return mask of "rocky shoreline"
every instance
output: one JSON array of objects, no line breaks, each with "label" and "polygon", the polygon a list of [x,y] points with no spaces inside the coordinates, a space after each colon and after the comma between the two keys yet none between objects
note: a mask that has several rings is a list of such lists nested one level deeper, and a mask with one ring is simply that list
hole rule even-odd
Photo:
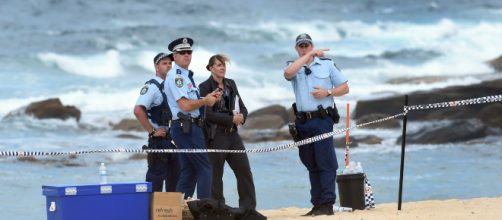
[{"label": "rocky shoreline", "polygon": [[[498,134],[502,133],[502,103],[491,103],[485,104],[438,109],[423,111],[413,111],[408,113],[408,122],[412,123],[417,121],[442,122],[435,125],[426,126],[414,132],[407,134],[407,142],[415,144],[434,144],[463,142]],[[280,105],[272,105],[254,111],[249,114],[245,124],[240,128],[239,132],[246,143],[252,143],[270,141],[292,141],[286,125],[294,121],[294,116],[291,108],[287,109]],[[494,74],[489,74],[491,79],[476,84],[461,86],[455,86],[427,91],[417,91],[409,94],[409,105],[436,103],[502,94],[502,79]],[[360,124],[386,117],[403,112],[404,94],[396,94],[388,97],[357,101],[356,107],[352,114],[354,120]],[[39,119],[54,118],[63,120],[70,119],[80,120],[81,111],[73,106],[64,106],[58,98],[54,98],[32,103],[7,114],[2,120],[9,119],[24,115],[29,115]],[[120,138],[141,138],[132,133],[144,130],[135,119],[124,119],[115,124],[109,123],[111,129],[125,132],[119,135]],[[380,144],[384,138],[373,135],[365,136],[351,136],[351,146],[356,147],[359,143],[366,144]],[[401,119],[392,119],[365,127],[367,129],[401,129]],[[414,79],[396,79],[388,83],[415,83],[432,82],[445,79],[439,75],[438,77],[418,77]],[[502,56],[498,58],[488,62],[497,71],[502,71]],[[336,146],[343,147],[345,143],[345,138],[335,138]],[[395,141],[399,144],[401,136]]]}]

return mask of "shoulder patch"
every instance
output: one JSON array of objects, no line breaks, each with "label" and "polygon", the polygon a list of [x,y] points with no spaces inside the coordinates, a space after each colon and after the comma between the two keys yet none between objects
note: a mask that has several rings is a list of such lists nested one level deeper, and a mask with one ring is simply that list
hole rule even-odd
[{"label": "shoulder patch", "polygon": [[147,93],[149,88],[149,86],[148,85],[144,85],[140,91],[140,95],[143,95]]},{"label": "shoulder patch", "polygon": [[180,69],[176,69],[176,74],[181,74],[181,70]]},{"label": "shoulder patch", "polygon": [[176,87],[181,88],[183,85],[183,78],[179,77],[175,78],[175,83]]}]

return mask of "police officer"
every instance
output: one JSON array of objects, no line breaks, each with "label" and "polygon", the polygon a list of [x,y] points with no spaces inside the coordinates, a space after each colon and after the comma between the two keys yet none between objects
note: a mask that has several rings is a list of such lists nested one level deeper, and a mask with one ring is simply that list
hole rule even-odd
[{"label": "police officer", "polygon": [[[171,129],[171,135],[178,148],[183,149],[206,149],[203,133],[201,127],[200,108],[204,106],[213,106],[219,93],[213,92],[201,98],[197,87],[193,79],[193,72],[188,69],[192,58],[192,50],[193,40],[186,37],[174,40],[168,46],[169,50],[173,52],[174,64],[166,79],[165,90],[170,108],[173,114],[173,121]],[[207,153],[182,153],[177,155],[180,163],[181,171],[180,179],[175,190],[184,193],[184,198],[192,197],[196,186],[198,199],[211,198],[211,182],[212,170]]]},{"label": "police officer", "polygon": [[[148,149],[173,149],[170,136],[168,132],[170,122],[172,115],[167,102],[167,98],[164,92],[164,82],[167,73],[171,68],[173,59],[172,54],[160,53],[155,56],[153,61],[155,66],[156,76],[150,80],[146,82],[141,91],[134,109],[134,114],[141,125],[148,133]],[[161,192],[165,183],[165,188],[167,192],[175,192],[180,171],[177,159],[174,154],[158,153],[149,153],[147,158],[148,164],[148,170],[146,176],[146,181],[152,182],[153,191]]]},{"label": "police officer", "polygon": [[[199,85],[202,96],[218,89],[222,90],[222,95],[218,102],[211,108],[206,108],[206,122],[207,126],[205,126],[206,141],[211,149],[240,150],[245,150],[242,140],[237,131],[238,126],[244,123],[248,113],[247,109],[239,95],[235,81],[225,77],[226,71],[226,63],[230,60],[225,56],[218,54],[210,58],[206,69],[211,72],[211,76],[205,81]],[[227,162],[233,171],[237,180],[237,185],[239,197],[239,207],[252,210],[256,209],[256,199],[254,183],[248,158],[246,154],[242,153],[212,153],[209,156],[213,166],[213,179],[212,190],[213,198],[224,203],[225,199],[223,193],[223,176],[225,161]],[[235,109],[236,103],[238,101],[238,109]]]},{"label": "police officer", "polygon": [[[287,66],[284,71],[284,77],[292,83],[296,101],[296,118],[295,123],[300,137],[304,139],[333,131],[333,109],[334,102],[333,97],[337,97],[342,96],[348,93],[349,89],[346,78],[330,59],[324,57],[324,52],[330,49],[314,49],[314,45],[312,39],[309,35],[304,33],[297,36],[295,49],[300,57],[294,61],[288,61]],[[311,200],[313,207],[305,216],[328,215],[333,215],[333,205],[336,199],[335,187],[336,171],[338,167],[336,156],[334,149],[334,143],[332,138],[328,138],[304,146],[300,146],[299,151],[300,159],[309,171]]]}]

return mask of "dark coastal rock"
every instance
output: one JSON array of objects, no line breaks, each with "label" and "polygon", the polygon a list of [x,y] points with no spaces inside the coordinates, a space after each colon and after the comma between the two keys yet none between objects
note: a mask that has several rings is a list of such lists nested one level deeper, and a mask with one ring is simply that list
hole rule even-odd
[{"label": "dark coastal rock", "polygon": [[12,112],[8,113],[4,118],[10,118],[22,115],[24,114],[32,116],[39,119],[47,119],[52,118],[65,120],[69,118],[74,118],[78,122],[81,116],[81,111],[77,108],[73,106],[64,106],[58,98],[54,98],[45,100],[31,103],[27,106],[21,108]]},{"label": "dark coastal rock", "polygon": [[134,131],[144,131],[144,130],[140,124],[136,119],[124,119],[119,122],[120,123],[115,124],[111,124],[113,130]]},{"label": "dark coastal rock", "polygon": [[46,165],[47,164],[52,166],[63,167],[78,167],[85,166],[84,162],[77,161],[77,156],[73,155],[71,155],[66,158],[57,159],[49,158],[45,158],[41,159],[30,156],[26,157],[18,157],[17,160],[21,162],[38,164],[42,164]]},{"label": "dark coastal rock", "polygon": [[[399,120],[394,118],[394,119],[387,120],[379,123],[370,124],[363,127],[366,128],[371,129],[380,128],[384,128],[391,129],[398,128],[402,127]],[[377,114],[368,114],[361,117],[357,120],[357,124],[362,124],[376,120],[385,118],[391,116],[387,114],[375,113]]]},{"label": "dark coastal rock", "polygon": [[[409,105],[425,104],[467,99],[500,94],[502,90],[502,79],[497,80],[487,81],[478,84],[463,86],[455,86],[429,91],[420,91],[409,94]],[[446,119],[450,120],[455,119],[463,119],[476,118],[478,114],[487,104],[477,104],[479,105],[464,106],[460,106],[452,108],[442,108],[427,110],[413,111],[408,114],[408,120],[439,120]],[[354,115],[355,120],[367,115],[377,113],[392,115],[403,112],[404,99],[404,95],[370,100],[358,101]]]},{"label": "dark coastal rock", "polygon": [[[450,124],[433,127],[426,127],[414,133],[408,134],[407,133],[406,142],[412,144],[434,144],[451,143],[462,142],[485,137],[489,134],[487,127],[478,120],[460,120],[454,122]],[[395,142],[400,145],[402,137],[401,137]]]},{"label": "dark coastal rock", "polygon": [[[345,148],[346,146],[346,140],[345,136],[342,137],[334,138],[334,142],[335,148]],[[359,145],[358,141],[357,140],[354,136],[349,136],[349,147],[358,147]]]},{"label": "dark coastal rock", "polygon": [[498,72],[502,72],[502,55],[500,56],[499,57],[494,59],[487,62],[492,68]]},{"label": "dark coastal rock", "polygon": [[292,107],[291,107],[287,110],[288,114],[288,122],[290,123],[294,122],[296,118]]},{"label": "dark coastal rock", "polygon": [[387,81],[387,83],[392,84],[428,84],[446,81],[452,77],[440,76],[425,76],[423,77],[404,77],[394,78]]},{"label": "dark coastal rock", "polygon": [[289,116],[287,110],[283,106],[277,105],[274,105],[259,109],[249,114],[243,127],[246,129],[277,129],[282,127],[289,121]]},{"label": "dark coastal rock", "polygon": [[261,117],[259,116],[266,115],[277,115],[281,117],[285,121],[289,120],[288,119],[288,114],[285,107],[284,107],[280,105],[270,105],[272,106],[265,107],[252,112],[248,114],[248,118]]},{"label": "dark coastal rock", "polygon": [[366,144],[370,145],[381,144],[383,139],[375,135],[366,135],[368,136],[356,137],[359,143]]},{"label": "dark coastal rock", "polygon": [[281,117],[277,115],[263,115],[263,116],[251,118],[247,119],[244,125],[242,126],[246,129],[278,129],[282,127],[285,123],[282,117]]},{"label": "dark coastal rock", "polygon": [[270,141],[276,141],[289,140],[293,141],[289,133],[289,131],[283,130],[277,130],[267,129],[261,130],[255,129],[251,130],[241,129],[239,133],[243,141],[247,143],[252,143]]},{"label": "dark coastal rock", "polygon": [[478,114],[476,117],[479,118],[482,122],[491,127],[494,127],[502,129],[502,103],[494,103],[484,107]]},{"label": "dark coastal rock", "polygon": [[[125,134],[120,134],[115,137],[117,137],[125,139],[142,139],[144,138],[135,135],[129,134],[127,134],[123,133]],[[145,138],[146,140],[146,137]]]},{"label": "dark coastal rock", "polygon": [[129,158],[129,160],[145,160],[147,158],[147,154],[143,153],[134,153],[136,154],[132,154]]},{"label": "dark coastal rock", "polygon": [[[349,136],[349,147],[357,147],[361,144],[373,145],[376,144],[381,144],[382,140],[382,138],[380,138],[374,135],[368,135],[360,136],[362,135],[358,135],[356,136]],[[346,146],[346,141],[345,137],[334,138],[334,143],[336,148],[345,148]]]}]

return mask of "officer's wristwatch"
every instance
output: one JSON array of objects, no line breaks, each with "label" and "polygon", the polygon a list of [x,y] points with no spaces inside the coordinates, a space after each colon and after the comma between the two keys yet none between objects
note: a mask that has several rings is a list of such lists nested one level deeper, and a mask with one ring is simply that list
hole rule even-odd
[{"label": "officer's wristwatch", "polygon": [[157,131],[155,128],[154,128],[150,134],[149,132],[149,137],[152,138]]},{"label": "officer's wristwatch", "polygon": [[327,93],[328,93],[327,97],[331,96],[332,94],[332,90],[331,89],[327,89]]}]

